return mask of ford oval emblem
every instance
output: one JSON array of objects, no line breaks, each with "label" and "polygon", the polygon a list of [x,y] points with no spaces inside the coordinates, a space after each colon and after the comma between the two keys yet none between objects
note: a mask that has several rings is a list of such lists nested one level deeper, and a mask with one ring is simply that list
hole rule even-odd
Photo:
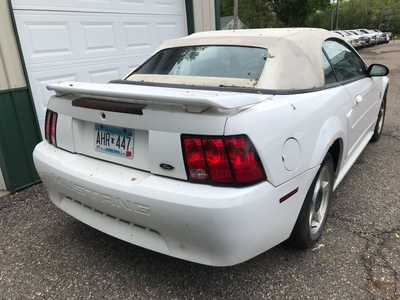
[{"label": "ford oval emblem", "polygon": [[174,169],[174,166],[170,165],[171,164],[161,163],[160,166],[162,169],[170,171]]}]

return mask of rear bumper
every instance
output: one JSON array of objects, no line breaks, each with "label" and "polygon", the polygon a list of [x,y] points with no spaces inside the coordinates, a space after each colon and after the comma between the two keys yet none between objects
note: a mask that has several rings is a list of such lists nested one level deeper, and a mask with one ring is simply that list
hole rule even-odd
[{"label": "rear bumper", "polygon": [[[34,149],[34,162],[40,176],[48,189],[51,201],[62,210],[84,223],[113,236],[136,245],[179,258],[207,265],[220,266],[233,265],[247,260],[271,248],[288,238],[293,228],[307,191],[317,171],[317,167],[276,188],[267,182],[244,188],[229,188],[195,184],[159,176],[57,149],[46,142],[42,142]],[[298,187],[299,191],[287,201],[280,203],[280,198]]]}]

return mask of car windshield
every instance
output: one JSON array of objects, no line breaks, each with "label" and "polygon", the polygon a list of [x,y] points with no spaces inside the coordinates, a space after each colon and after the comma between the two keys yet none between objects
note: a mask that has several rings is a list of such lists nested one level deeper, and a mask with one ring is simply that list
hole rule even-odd
[{"label": "car windshield", "polygon": [[195,76],[214,77],[237,78],[243,79],[258,80],[263,70],[267,58],[268,50],[264,48],[239,46],[213,46],[194,46],[171,48],[165,49],[158,52],[143,65],[136,70],[134,74],[174,75],[181,76]]}]

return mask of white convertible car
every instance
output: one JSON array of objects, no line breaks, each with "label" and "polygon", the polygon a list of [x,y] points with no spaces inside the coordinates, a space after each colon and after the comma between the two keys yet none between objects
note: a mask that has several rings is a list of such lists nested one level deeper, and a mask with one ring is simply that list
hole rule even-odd
[{"label": "white convertible car", "polygon": [[35,165],[55,205],[78,220],[110,235],[139,246],[182,259],[208,265],[225,266],[241,263],[286,240],[299,249],[312,247],[321,236],[327,217],[332,194],[368,143],[379,139],[384,123],[389,70],[383,65],[367,65],[355,50],[338,35],[321,29],[299,29],[293,28],[204,32],[165,42],[154,55],[124,78],[105,84],[70,82],[49,85],[48,89],[55,91],[55,95],[49,100],[45,126],[45,141],[38,144],[33,153]]}]

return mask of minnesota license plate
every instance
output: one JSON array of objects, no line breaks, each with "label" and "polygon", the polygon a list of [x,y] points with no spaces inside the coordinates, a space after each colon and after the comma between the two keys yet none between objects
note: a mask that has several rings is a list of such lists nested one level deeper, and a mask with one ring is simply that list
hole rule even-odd
[{"label": "minnesota license plate", "polygon": [[134,130],[130,129],[108,126],[100,124],[95,124],[95,149],[96,151],[113,155],[130,159],[133,159],[134,155]]}]

